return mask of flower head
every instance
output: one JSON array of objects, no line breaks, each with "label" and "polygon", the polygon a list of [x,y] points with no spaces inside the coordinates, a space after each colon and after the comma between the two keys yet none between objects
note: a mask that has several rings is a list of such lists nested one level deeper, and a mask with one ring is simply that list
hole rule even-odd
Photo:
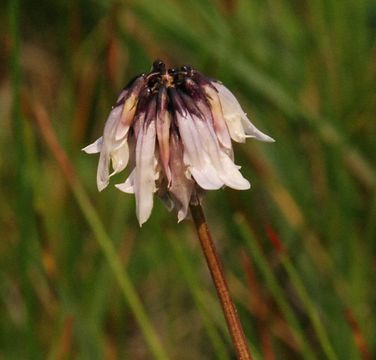
[{"label": "flower head", "polygon": [[[163,62],[158,60],[154,62],[150,73],[137,76],[123,89],[110,113],[105,126],[103,136],[93,143],[83,149],[87,154],[100,153],[97,175],[97,185],[100,192],[108,185],[111,176],[124,170],[129,163],[131,171],[124,183],[115,186],[123,192],[136,194],[136,214],[141,226],[149,217],[153,206],[153,197],[154,193],[161,197],[170,209],[175,209],[179,222],[187,216],[190,201],[193,194],[202,190],[212,190],[227,186],[240,190],[250,189],[250,184],[240,173],[240,167],[234,164],[231,139],[237,142],[243,142],[249,137],[264,141],[275,141],[270,137],[263,133],[252,124],[232,93],[218,81],[210,79],[188,66],[167,70]],[[110,164],[113,170],[110,174]]]}]

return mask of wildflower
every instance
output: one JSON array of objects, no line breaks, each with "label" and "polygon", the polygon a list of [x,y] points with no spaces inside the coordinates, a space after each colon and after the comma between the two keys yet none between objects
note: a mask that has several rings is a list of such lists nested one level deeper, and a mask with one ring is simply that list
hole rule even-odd
[{"label": "wildflower", "polygon": [[[106,122],[103,135],[96,141],[83,149],[87,154],[100,153],[97,175],[97,185],[100,192],[108,185],[111,176],[124,170],[129,162],[131,171],[124,183],[115,186],[123,192],[136,194],[136,213],[140,226],[149,218],[153,205],[153,194],[157,193],[170,209],[175,209],[179,222],[187,216],[192,194],[225,186],[240,190],[250,189],[250,184],[240,173],[240,167],[234,164],[234,160],[231,139],[237,142],[244,142],[247,137],[270,142],[274,140],[256,128],[249,120],[234,96],[226,87],[219,82],[208,78],[188,66],[167,70],[163,61],[155,61],[150,73],[137,76],[121,92]],[[113,171],[109,172],[110,161]]]}]

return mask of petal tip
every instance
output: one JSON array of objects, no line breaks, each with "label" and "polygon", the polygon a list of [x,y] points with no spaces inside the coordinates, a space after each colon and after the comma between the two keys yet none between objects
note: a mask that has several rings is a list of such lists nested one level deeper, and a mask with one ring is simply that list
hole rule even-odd
[{"label": "petal tip", "polygon": [[101,137],[94,142],[95,143],[90,144],[82,149],[80,150],[88,154],[92,154],[99,153],[101,150],[103,141],[103,137]]},{"label": "petal tip", "polygon": [[108,185],[109,183],[108,181],[106,182],[97,182],[97,187],[99,192],[103,191]]},{"label": "petal tip", "polygon": [[149,219],[150,215],[150,214],[147,216],[143,216],[143,214],[138,214],[136,211],[136,214],[140,228],[141,228],[144,223]]},{"label": "petal tip", "polygon": [[269,142],[272,143],[277,141],[273,138],[265,134],[264,134],[265,136],[263,140],[261,140],[265,142]]}]

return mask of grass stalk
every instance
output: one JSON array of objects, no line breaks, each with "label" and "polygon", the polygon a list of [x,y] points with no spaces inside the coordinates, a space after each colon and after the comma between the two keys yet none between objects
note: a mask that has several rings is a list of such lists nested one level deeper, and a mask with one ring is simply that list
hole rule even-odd
[{"label": "grass stalk", "polygon": [[237,223],[241,235],[245,241],[248,248],[257,266],[261,272],[265,280],[267,288],[270,290],[277,304],[285,317],[286,321],[289,323],[293,336],[301,350],[301,353],[304,359],[312,360],[316,358],[309,344],[304,336],[304,332],[297,318],[286,299],[281,288],[276,279],[274,274],[256,242],[255,242],[251,233],[244,223],[244,220],[242,216],[237,216]]},{"label": "grass stalk", "polygon": [[209,316],[205,308],[205,300],[198,286],[198,282],[194,273],[194,270],[190,264],[179,240],[169,234],[168,238],[174,253],[174,255],[180,268],[196,305],[201,315],[205,329],[206,329],[208,336],[212,343],[215,354],[219,360],[223,360],[228,359],[228,353],[219,334]]},{"label": "grass stalk", "polygon": [[122,264],[117,255],[111,240],[108,235],[100,218],[95,209],[91,203],[87,194],[76,175],[74,170],[65,152],[61,147],[55,134],[51,126],[48,116],[43,107],[39,104],[35,104],[34,111],[37,124],[45,141],[70,187],[82,213],[89,225],[104,255],[123,294],[125,299],[128,303],[143,334],[146,342],[155,359],[164,360],[168,358],[153,327],[150,322],[140,299],[126,271],[124,271]]},{"label": "grass stalk", "polygon": [[322,348],[325,354],[327,359],[332,360],[338,359],[330,341],[325,328],[315,307],[312,303],[306,290],[303,284],[300,280],[299,276],[296,270],[291,262],[286,255],[282,255],[281,260],[282,264],[294,286],[305,308],[313,326],[318,338]]}]

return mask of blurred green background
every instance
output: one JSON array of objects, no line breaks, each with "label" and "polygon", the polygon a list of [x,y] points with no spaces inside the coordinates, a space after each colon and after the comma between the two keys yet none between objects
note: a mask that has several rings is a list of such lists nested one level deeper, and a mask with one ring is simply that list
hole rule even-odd
[{"label": "blurred green background", "polygon": [[[119,90],[136,74],[147,71],[155,58],[164,59],[170,66],[188,64],[221,81],[235,93],[256,126],[277,140],[273,145],[254,141],[235,145],[236,162],[253,185],[251,191],[222,190],[208,193],[204,206],[247,337],[256,359],[376,359],[376,209],[375,186],[376,134],[376,2],[371,0],[160,0],[118,1],[8,0],[0,12],[0,185],[0,359],[235,359],[225,324],[191,221],[178,223],[157,198],[150,220],[140,229],[136,220],[134,197],[121,193],[112,186],[98,194],[95,181],[98,157],[85,155],[80,149],[98,138]],[[123,181],[125,174],[118,174],[111,184]]]}]

